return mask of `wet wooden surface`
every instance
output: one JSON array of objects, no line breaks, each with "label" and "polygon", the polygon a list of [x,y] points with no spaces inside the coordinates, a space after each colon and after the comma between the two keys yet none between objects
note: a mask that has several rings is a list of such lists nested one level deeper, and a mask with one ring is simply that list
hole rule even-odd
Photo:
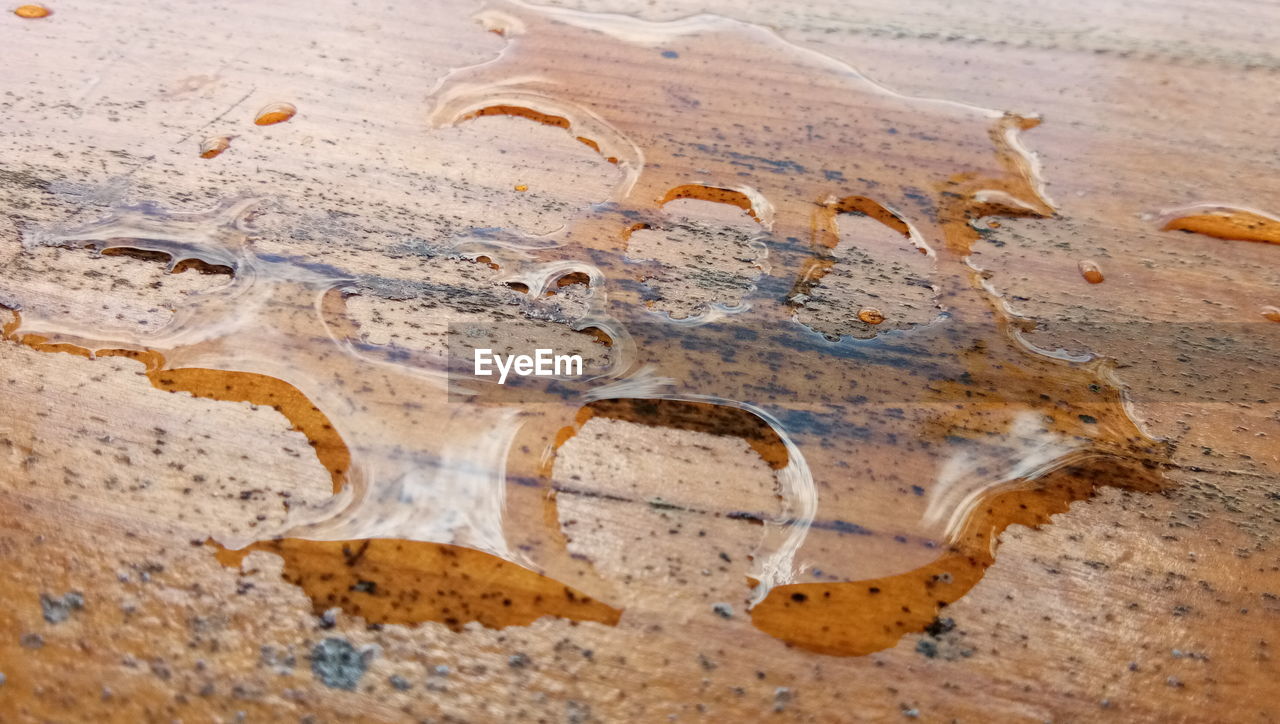
[{"label": "wet wooden surface", "polygon": [[[703,9],[778,28],[788,40],[846,61],[895,91],[1044,117],[1023,139],[1040,156],[1054,217],[1000,220],[975,246],[974,259],[1014,310],[1043,323],[1029,338],[1046,348],[1088,349],[1112,357],[1146,431],[1176,444],[1160,494],[1106,487],[1041,528],[1009,527],[987,574],[942,614],[951,621],[864,657],[825,656],[787,645],[752,626],[742,604],[742,577],[759,529],[748,522],[689,513],[729,500],[746,510],[773,505],[773,469],[749,438],[639,425],[608,415],[584,425],[557,463],[560,522],[583,554],[627,578],[626,607],[568,600],[529,624],[545,583],[495,574],[517,612],[504,619],[491,596],[460,604],[477,622],[402,624],[393,610],[319,618],[308,590],[359,586],[364,570],[399,565],[397,555],[374,549],[347,581],[298,580],[269,546],[228,567],[203,543],[209,536],[278,526],[283,501],[320,501],[341,458],[321,443],[302,403],[250,381],[236,403],[167,392],[127,358],[88,359],[0,343],[0,710],[5,720],[466,719],[786,719],[1267,720],[1275,718],[1280,637],[1280,412],[1275,384],[1276,326],[1264,309],[1280,305],[1280,248],[1160,229],[1163,210],[1207,202],[1280,213],[1280,65],[1277,8],[1265,3],[1050,7],[988,2],[980,10],[927,2],[889,10],[875,4],[609,3],[583,5],[665,20]],[[263,220],[269,250],[341,235],[371,267],[393,274],[399,262],[378,256],[378,239],[428,237],[476,225],[550,231],[584,203],[606,199],[617,170],[557,129],[501,117],[443,130],[427,126],[428,94],[447,70],[494,58],[505,41],[476,27],[468,2],[397,8],[350,5],[236,7],[61,2],[39,21],[5,15],[0,27],[10,64],[1,76],[0,275],[25,305],[155,329],[181,294],[221,283],[219,275],[167,274],[155,262],[50,249],[19,252],[25,228],[95,219],[117,203],[154,199],[174,208],[205,207],[237,191],[268,195],[288,228]],[[360,303],[351,307],[371,338],[426,345],[412,304]],[[347,640],[369,663],[355,691],[325,685],[313,668],[316,645],[331,636]],[[299,115],[275,127],[252,124],[261,107],[293,102]],[[465,595],[433,578],[440,599],[412,604],[436,611]],[[422,569],[459,570],[435,549],[414,553]],[[215,158],[200,159],[203,139],[228,136],[229,147]],[[1090,285],[1078,269],[1084,258],[1096,261],[1106,281]],[[483,273],[463,264],[439,273],[479,284]],[[669,532],[703,529],[714,547]],[[489,571],[492,562],[463,562],[461,571]],[[684,510],[634,501],[676,499]],[[727,600],[735,610],[725,619],[712,606]]]}]

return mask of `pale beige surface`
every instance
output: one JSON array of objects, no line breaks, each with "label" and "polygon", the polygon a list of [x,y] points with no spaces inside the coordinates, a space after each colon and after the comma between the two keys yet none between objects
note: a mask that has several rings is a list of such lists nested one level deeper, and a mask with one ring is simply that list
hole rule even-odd
[{"label": "pale beige surface", "polygon": [[[1280,305],[1280,248],[1159,231],[1152,218],[1164,208],[1215,201],[1280,212],[1280,14],[1272,3],[1154,5],[987,3],[976,10],[949,4],[614,3],[588,4],[665,20],[702,8],[777,27],[791,40],[852,63],[878,82],[907,93],[1044,116],[1024,140],[1041,158],[1057,218],[1001,220],[974,252],[1013,308],[1047,324],[1032,336],[1112,355],[1150,432],[1178,442],[1165,494],[1104,490],[1040,530],[1011,527],[983,581],[946,611],[958,628],[936,640],[936,659],[916,652],[923,633],[868,657],[826,657],[787,646],[752,627],[737,598],[729,621],[710,610],[740,582],[755,534],[749,523],[584,496],[560,499],[572,549],[617,557],[609,568],[628,578],[630,600],[617,627],[547,618],[525,628],[452,630],[435,623],[370,630],[350,615],[323,632],[303,591],[280,579],[278,558],[254,552],[241,573],[190,542],[279,518],[283,491],[304,500],[327,495],[331,479],[276,411],[153,390],[133,362],[42,353],[7,342],[0,346],[0,672],[0,711],[13,721],[275,719],[529,719],[788,718],[1054,719],[1270,720],[1277,716],[1280,632],[1280,413],[1275,402],[1275,332],[1254,332],[1263,304]],[[55,249],[18,257],[20,228],[95,218],[115,202],[153,199],[174,207],[203,205],[240,191],[268,194],[263,249],[325,259],[327,238],[340,236],[386,277],[418,278],[380,253],[388,239],[430,238],[475,225],[550,231],[585,202],[604,200],[617,171],[555,128],[494,117],[449,129],[427,128],[428,93],[447,70],[492,58],[504,41],[475,27],[469,2],[390,7],[341,4],[245,6],[63,2],[42,22],[0,18],[7,68],[0,76],[1,293],[154,328],[171,298],[221,277],[165,274],[145,262]],[[633,501],[664,497],[695,508],[723,496],[742,509],[768,509],[772,472],[740,440],[594,420],[564,449],[556,479]],[[312,677],[306,657],[317,640],[335,634],[380,647],[357,693],[325,688]],[[500,310],[506,290],[485,287],[482,265],[462,265],[431,281],[471,290],[454,312]],[[408,308],[360,311],[370,337],[427,340]],[[85,592],[86,607],[56,626],[41,620],[39,593]],[[1197,359],[1219,360],[1221,333],[1256,336],[1254,354],[1224,374]],[[254,111],[277,99],[297,103],[299,116],[280,127],[253,127]],[[718,549],[671,544],[670,529],[706,529]],[[197,158],[200,138],[224,133],[236,136],[218,159]],[[1099,260],[1108,281],[1088,286],[1075,267],[1083,256]],[[1163,338],[1134,321],[1204,322]],[[1235,392],[1252,383],[1265,401],[1237,404]],[[413,683],[405,693],[388,684],[394,673]],[[19,643],[29,633],[43,637],[41,649]],[[54,420],[30,435],[32,415]]]}]

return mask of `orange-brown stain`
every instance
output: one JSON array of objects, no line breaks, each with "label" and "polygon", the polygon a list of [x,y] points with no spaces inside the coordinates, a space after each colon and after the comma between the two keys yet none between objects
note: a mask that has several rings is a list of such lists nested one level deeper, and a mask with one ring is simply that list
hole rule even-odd
[{"label": "orange-brown stain", "polygon": [[748,213],[755,221],[760,221],[759,211],[755,209],[751,200],[745,193],[736,190],[693,184],[688,184],[671,188],[660,200],[658,205],[664,205],[672,201],[680,199],[690,199],[731,205],[740,208]]},{"label": "orange-brown stain", "polygon": [[218,547],[216,555],[225,566],[239,566],[250,551],[266,551],[284,558],[284,578],[306,591],[317,614],[335,606],[370,623],[411,625],[431,621],[442,623],[457,631],[473,620],[491,628],[530,624],[545,615],[615,626],[621,612],[562,583],[486,553],[463,547],[396,539],[376,539],[345,541],[312,541],[286,538],[255,543],[244,549],[232,551]]}]

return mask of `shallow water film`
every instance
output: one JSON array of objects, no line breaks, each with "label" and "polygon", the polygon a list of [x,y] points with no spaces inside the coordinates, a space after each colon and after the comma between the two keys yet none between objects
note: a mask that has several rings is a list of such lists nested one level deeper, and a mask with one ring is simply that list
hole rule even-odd
[{"label": "shallow water film", "polygon": [[[971,104],[959,92],[900,92],[835,55],[729,13],[653,17],[507,2],[438,8],[447,31],[422,71],[412,69],[413,33],[355,12],[344,33],[387,43],[359,61],[386,70],[345,99],[299,71],[286,34],[245,40],[280,48],[265,61],[282,75],[244,84],[228,65],[160,71],[131,106],[129,79],[109,65],[79,84],[71,100],[10,92],[4,121],[64,159],[95,116],[164,130],[96,165],[0,164],[13,231],[0,250],[1,351],[12,392],[0,423],[8,550],[44,542],[40,515],[65,515],[92,540],[137,538],[141,559],[112,544],[62,556],[34,611],[48,626],[86,626],[106,594],[73,572],[92,568],[127,590],[117,647],[131,652],[157,633],[128,634],[135,616],[185,621],[188,654],[125,654],[161,682],[182,680],[180,699],[163,706],[143,689],[111,716],[233,712],[232,699],[259,713],[500,719],[549,710],[575,721],[669,715],[831,714],[833,701],[799,699],[800,682],[839,681],[890,661],[968,663],[1029,643],[1026,629],[984,648],[957,620],[999,631],[1003,621],[1054,620],[1054,609],[1029,601],[1067,567],[1083,578],[1063,590],[1099,608],[1102,629],[1145,651],[1144,625],[1117,623],[1112,607],[1138,617],[1145,594],[1093,599],[1090,581],[1131,564],[1172,591],[1191,585],[1237,615],[1277,619],[1274,554],[1277,398],[1279,197],[1243,187],[1225,204],[1188,187],[1128,193],[1112,181],[1087,217],[1087,169],[1060,177],[1033,149],[1041,136],[1056,157],[1075,147],[1048,117]],[[612,666],[659,693],[612,701],[587,693],[525,701],[506,677],[577,677],[607,653]],[[243,665],[330,697],[381,693],[399,709],[274,693],[207,670],[243,637],[255,652]],[[1134,659],[1126,675],[1163,686],[1135,712],[1182,712],[1151,702],[1186,689],[1185,673]],[[1265,637],[1230,667],[1244,711],[1267,710],[1241,667],[1269,665]],[[1011,538],[1044,580],[985,583]],[[24,717],[54,716],[37,683],[3,665]],[[69,12],[22,6],[11,20],[58,35]],[[1175,660],[1208,664],[1202,630],[1182,627]],[[669,638],[697,653],[687,671],[640,642]],[[1074,711],[1026,694],[996,718]],[[11,661],[33,656],[62,628],[16,635]],[[1196,549],[1166,572],[1153,550],[1185,536]],[[1190,572],[1206,547],[1223,550],[1217,585]],[[550,352],[578,361],[534,373],[511,360]],[[919,706],[892,686],[879,711],[919,717]],[[1095,515],[1116,511],[1085,534],[1058,519]],[[509,692],[510,701],[449,700],[459,692]],[[1197,607],[1156,599],[1181,625]],[[139,615],[154,579],[173,589]],[[705,688],[729,671],[750,681]],[[323,44],[309,43],[315,64],[332,59]],[[1074,552],[1050,563],[1034,547]],[[70,696],[62,713],[90,711]],[[1238,517],[1213,523],[1217,504]],[[769,678],[772,656],[790,672]],[[110,686],[92,704],[113,706]]]}]

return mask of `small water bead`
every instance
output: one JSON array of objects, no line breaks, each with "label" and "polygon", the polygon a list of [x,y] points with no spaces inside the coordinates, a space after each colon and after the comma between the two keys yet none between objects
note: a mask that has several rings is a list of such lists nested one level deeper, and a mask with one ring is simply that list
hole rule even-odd
[{"label": "small water bead", "polygon": [[1263,317],[1271,321],[1280,323],[1280,307],[1272,306],[1264,306],[1261,311]]},{"label": "small water bead", "polygon": [[1104,280],[1104,276],[1098,264],[1091,260],[1084,260],[1079,263],[1079,270],[1083,278],[1090,284],[1101,284]]},{"label": "small water bead", "polygon": [[880,310],[873,308],[862,308],[857,315],[859,320],[865,323],[873,325],[878,325],[885,321],[885,316]]},{"label": "small water bead", "polygon": [[281,102],[279,103],[272,103],[265,106],[259,111],[255,119],[255,124],[261,126],[272,125],[288,121],[295,116],[297,109],[293,104]]},{"label": "small water bead", "polygon": [[524,184],[519,184],[514,186],[514,190],[518,192],[526,192],[529,187]]},{"label": "small water bead", "polygon": [[44,6],[35,4],[21,5],[13,11],[15,15],[22,18],[29,19],[38,19],[47,17],[52,14],[51,10]]},{"label": "small water bead", "polygon": [[204,139],[200,145],[200,157],[204,159],[210,159],[219,155],[229,147],[230,143],[230,137],[226,136],[212,136]]}]

